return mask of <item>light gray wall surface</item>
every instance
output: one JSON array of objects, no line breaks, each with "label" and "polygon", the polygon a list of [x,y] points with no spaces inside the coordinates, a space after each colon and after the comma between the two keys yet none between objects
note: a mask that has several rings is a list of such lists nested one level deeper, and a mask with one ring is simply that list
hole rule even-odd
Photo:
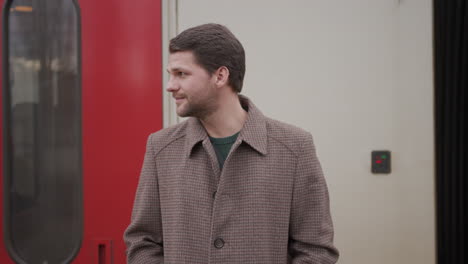
[{"label": "light gray wall surface", "polygon": [[[332,212],[335,225],[335,242],[341,253],[340,264],[435,264],[434,145],[432,43],[432,2],[428,0],[318,0],[314,1],[244,0],[177,0],[175,21],[178,32],[195,25],[210,22],[222,23],[229,27],[245,46],[247,59],[247,70],[243,94],[248,95],[266,115],[302,127],[313,134],[329,187]],[[371,150],[391,149],[393,161],[392,173],[388,175],[375,175],[370,172],[370,160]]]}]

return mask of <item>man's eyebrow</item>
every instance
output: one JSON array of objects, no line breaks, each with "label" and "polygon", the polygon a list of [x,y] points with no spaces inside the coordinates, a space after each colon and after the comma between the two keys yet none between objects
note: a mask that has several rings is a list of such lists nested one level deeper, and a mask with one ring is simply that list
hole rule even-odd
[{"label": "man's eyebrow", "polygon": [[166,70],[169,74],[171,72],[184,71],[184,69],[177,67],[173,68],[166,68]]}]

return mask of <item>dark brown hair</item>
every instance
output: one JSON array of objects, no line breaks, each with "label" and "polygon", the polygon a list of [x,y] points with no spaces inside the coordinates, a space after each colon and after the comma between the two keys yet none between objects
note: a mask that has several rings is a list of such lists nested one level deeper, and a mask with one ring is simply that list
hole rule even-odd
[{"label": "dark brown hair", "polygon": [[173,53],[181,51],[192,51],[197,63],[211,74],[215,72],[219,67],[224,66],[228,68],[229,72],[229,79],[228,83],[237,93],[241,93],[245,71],[245,53],[242,45],[230,30],[226,27],[219,24],[209,23],[190,28],[185,30],[171,40],[169,44],[169,52]]}]

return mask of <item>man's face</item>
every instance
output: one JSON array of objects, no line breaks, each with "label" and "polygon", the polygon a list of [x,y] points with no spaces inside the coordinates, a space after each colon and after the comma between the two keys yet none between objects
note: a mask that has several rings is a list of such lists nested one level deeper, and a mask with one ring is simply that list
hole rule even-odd
[{"label": "man's face", "polygon": [[171,93],[175,100],[177,108],[176,109],[178,115],[182,117],[193,116],[199,118],[203,118],[211,113],[216,109],[217,97],[214,75],[210,75],[206,70],[196,63],[193,53],[189,51],[183,51],[169,54],[169,61],[167,69],[170,76],[167,86],[167,91]]}]

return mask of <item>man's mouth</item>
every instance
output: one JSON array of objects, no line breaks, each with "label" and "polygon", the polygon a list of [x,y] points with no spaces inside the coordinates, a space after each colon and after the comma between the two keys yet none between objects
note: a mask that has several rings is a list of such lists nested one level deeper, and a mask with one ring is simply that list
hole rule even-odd
[{"label": "man's mouth", "polygon": [[177,96],[173,96],[174,100],[175,98],[176,103],[178,103],[182,102],[185,98],[186,97]]}]

